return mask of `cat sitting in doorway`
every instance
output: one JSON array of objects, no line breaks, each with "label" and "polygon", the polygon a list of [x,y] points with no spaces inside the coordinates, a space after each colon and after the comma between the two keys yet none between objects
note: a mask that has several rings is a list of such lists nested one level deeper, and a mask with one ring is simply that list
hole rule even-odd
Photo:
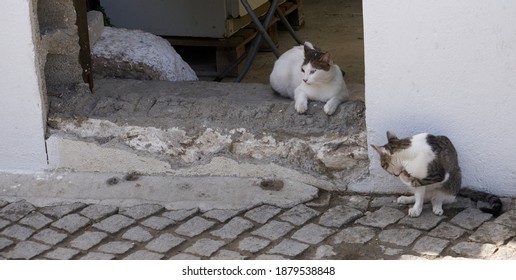
[{"label": "cat sitting in doorway", "polygon": [[489,203],[491,207],[479,209],[495,216],[500,214],[502,207],[501,200],[496,196],[478,191],[467,189],[461,189],[462,176],[458,161],[457,153],[451,141],[445,136],[436,136],[426,133],[418,134],[411,137],[399,139],[392,132],[387,132],[388,143],[382,146],[371,145],[379,154],[382,168],[390,174],[400,178],[403,183],[408,186],[414,194],[413,196],[400,196],[396,202],[404,204],[414,204],[408,211],[409,216],[418,217],[421,213],[424,201],[432,201],[433,213],[439,216],[443,214],[442,204],[454,202],[456,195],[466,196],[475,201],[481,200]]},{"label": "cat sitting in doorway", "polygon": [[340,104],[348,100],[349,96],[348,90],[344,80],[343,73],[339,67],[334,63],[329,53],[322,51],[308,42],[301,46],[296,46],[282,54],[275,63],[270,78],[270,83],[273,90],[283,96],[291,98],[295,100],[295,110],[301,114],[306,112],[308,107],[308,100],[312,100],[326,102],[324,106],[324,112],[328,115],[332,115]]}]

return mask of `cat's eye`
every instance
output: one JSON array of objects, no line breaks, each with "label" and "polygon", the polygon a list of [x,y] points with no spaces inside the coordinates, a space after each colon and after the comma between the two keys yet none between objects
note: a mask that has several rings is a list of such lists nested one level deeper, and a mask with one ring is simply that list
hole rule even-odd
[{"label": "cat's eye", "polygon": [[315,73],[316,70],[311,70],[310,73],[311,74]]},{"label": "cat's eye", "polygon": [[301,69],[302,73],[305,73],[305,71],[302,67]]}]

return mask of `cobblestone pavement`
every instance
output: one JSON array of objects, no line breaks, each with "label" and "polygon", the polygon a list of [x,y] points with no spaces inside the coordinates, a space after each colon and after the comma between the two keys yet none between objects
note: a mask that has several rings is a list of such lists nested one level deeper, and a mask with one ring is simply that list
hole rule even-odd
[{"label": "cobblestone pavement", "polygon": [[504,199],[505,212],[498,217],[480,212],[470,200],[462,199],[445,209],[445,216],[435,216],[427,205],[419,218],[407,217],[407,206],[396,205],[394,196],[323,193],[316,200],[285,209],[269,205],[262,205],[252,209],[230,210],[212,210],[203,213],[197,209],[183,210],[168,210],[159,205],[147,204],[124,208],[97,204],[72,203],[43,207],[37,207],[23,200],[9,203],[0,199],[0,259],[192,259],[394,259],[438,259],[459,258],[482,259],[516,259],[516,208],[514,199]]}]

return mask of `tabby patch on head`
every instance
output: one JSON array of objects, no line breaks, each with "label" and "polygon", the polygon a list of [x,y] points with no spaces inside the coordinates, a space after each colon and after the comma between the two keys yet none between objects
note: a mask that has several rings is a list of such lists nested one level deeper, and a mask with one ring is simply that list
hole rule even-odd
[{"label": "tabby patch on head", "polygon": [[327,52],[323,52],[318,48],[308,43],[307,42],[304,46],[304,51],[305,55],[303,65],[304,66],[309,63],[311,64],[313,68],[321,70],[328,71],[330,70],[331,65],[333,62],[329,53]]}]

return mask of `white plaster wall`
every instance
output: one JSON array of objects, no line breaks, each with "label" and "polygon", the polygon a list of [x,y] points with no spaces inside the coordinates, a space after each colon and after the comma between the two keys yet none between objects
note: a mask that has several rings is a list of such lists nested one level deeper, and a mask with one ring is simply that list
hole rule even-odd
[{"label": "white plaster wall", "polygon": [[[427,132],[448,136],[456,146],[463,174],[463,185],[501,195],[516,196],[516,0],[487,1],[483,0],[363,0],[365,44],[366,117],[369,144],[386,144],[385,132],[390,129],[403,138],[421,132]],[[406,190],[397,179],[391,178],[381,169],[376,152],[369,150],[371,178],[366,182],[354,185],[350,189],[384,192],[400,192]]]},{"label": "white plaster wall", "polygon": [[35,8],[31,0],[0,0],[0,9],[2,15],[0,19],[0,101],[0,171],[31,172],[44,169],[47,165],[44,136],[44,117],[42,99],[40,92],[42,87],[39,77],[38,61],[35,50],[33,32],[34,13],[30,12]]}]

